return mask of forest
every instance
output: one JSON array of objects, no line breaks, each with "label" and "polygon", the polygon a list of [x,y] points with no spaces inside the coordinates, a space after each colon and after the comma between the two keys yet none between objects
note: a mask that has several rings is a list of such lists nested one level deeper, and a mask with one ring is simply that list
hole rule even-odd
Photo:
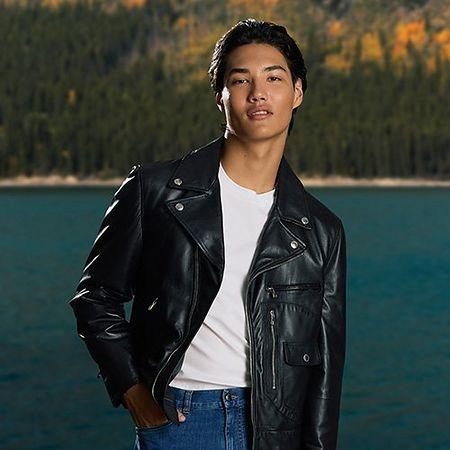
[{"label": "forest", "polygon": [[350,0],[343,1],[223,0],[29,1],[0,1],[0,38],[3,45],[0,54],[0,178],[22,175],[74,174],[80,177],[93,175],[103,178],[122,176],[135,164],[176,158],[220,135],[223,118],[216,105],[207,72],[215,42],[237,21],[249,17],[271,21],[284,25],[302,50],[308,70],[308,87],[286,145],[286,154],[292,166],[298,173],[324,176],[332,174],[353,177],[421,177],[450,180],[450,1]]}]

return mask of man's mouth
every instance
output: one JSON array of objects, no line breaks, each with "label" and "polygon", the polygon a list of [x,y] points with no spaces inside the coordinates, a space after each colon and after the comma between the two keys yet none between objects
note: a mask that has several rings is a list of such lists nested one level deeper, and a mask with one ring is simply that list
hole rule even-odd
[{"label": "man's mouth", "polygon": [[252,112],[251,112],[247,114],[251,119],[260,120],[265,119],[272,115],[272,114],[270,111],[266,110],[260,110]]},{"label": "man's mouth", "polygon": [[265,119],[272,115],[273,114],[269,106],[267,105],[259,105],[248,109],[247,112],[248,117],[249,117],[254,120],[260,120]]}]

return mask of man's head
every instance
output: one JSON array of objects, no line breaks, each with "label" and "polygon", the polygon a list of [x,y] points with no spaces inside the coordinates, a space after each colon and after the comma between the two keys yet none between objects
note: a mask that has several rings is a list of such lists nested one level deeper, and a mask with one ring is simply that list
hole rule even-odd
[{"label": "man's head", "polygon": [[[296,43],[289,35],[284,27],[273,23],[248,18],[239,22],[229,30],[217,41],[208,72],[218,107],[226,116],[226,124],[221,124],[236,134],[262,139],[282,133],[288,128],[287,135],[289,135],[293,126],[295,113],[303,99],[303,95],[307,88],[306,69],[302,54]],[[249,110],[257,106],[266,107],[271,111],[270,115],[258,118],[249,115]]]}]

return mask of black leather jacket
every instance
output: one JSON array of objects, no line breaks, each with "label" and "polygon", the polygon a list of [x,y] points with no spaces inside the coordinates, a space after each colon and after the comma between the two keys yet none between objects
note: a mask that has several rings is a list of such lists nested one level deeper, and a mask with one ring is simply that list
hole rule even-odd
[{"label": "black leather jacket", "polygon": [[[170,420],[178,423],[177,410],[166,388],[181,368],[185,352],[199,329],[221,285],[225,261],[218,173],[220,153],[224,140],[223,135],[178,159],[134,166],[112,199],[88,257],[74,297],[69,301],[77,320],[77,330],[98,366],[113,405],[118,407],[126,390],[138,381],[147,382],[155,399]],[[249,364],[252,383],[251,412],[254,436],[252,450],[334,449],[336,445],[345,348],[346,310],[346,243],[342,221],[316,198],[306,191],[283,155],[278,170],[274,202],[259,240],[247,279],[245,310],[249,331],[250,356]],[[125,317],[124,303],[133,300],[129,322]]]}]

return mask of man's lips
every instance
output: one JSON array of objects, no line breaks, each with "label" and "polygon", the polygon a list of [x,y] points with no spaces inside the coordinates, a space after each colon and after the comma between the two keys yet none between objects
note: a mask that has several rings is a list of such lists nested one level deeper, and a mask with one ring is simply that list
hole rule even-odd
[{"label": "man's lips", "polygon": [[258,107],[252,108],[247,111],[247,115],[251,118],[265,118],[273,114],[269,107],[265,107],[262,106]]}]

